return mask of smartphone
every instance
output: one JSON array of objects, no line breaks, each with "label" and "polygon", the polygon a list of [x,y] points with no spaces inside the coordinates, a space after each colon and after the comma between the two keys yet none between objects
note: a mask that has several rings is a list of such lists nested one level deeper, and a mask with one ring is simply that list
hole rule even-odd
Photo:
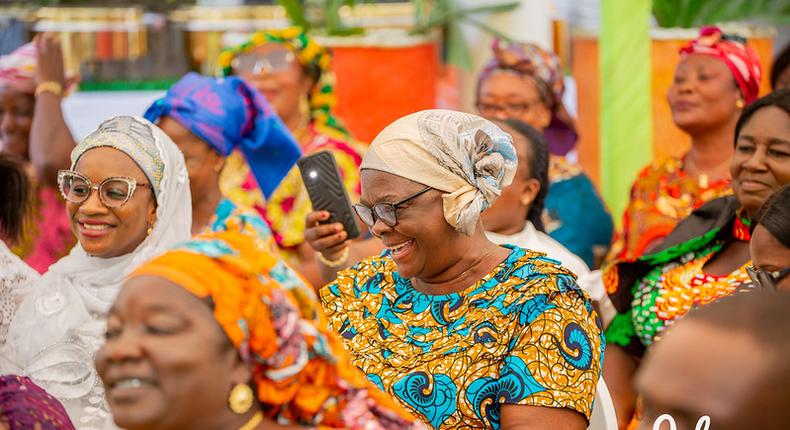
[{"label": "smartphone", "polygon": [[335,159],[332,153],[328,151],[322,151],[300,158],[297,162],[304,183],[309,195],[314,211],[326,211],[330,212],[330,218],[322,223],[342,223],[349,239],[354,239],[360,235],[354,212]]}]

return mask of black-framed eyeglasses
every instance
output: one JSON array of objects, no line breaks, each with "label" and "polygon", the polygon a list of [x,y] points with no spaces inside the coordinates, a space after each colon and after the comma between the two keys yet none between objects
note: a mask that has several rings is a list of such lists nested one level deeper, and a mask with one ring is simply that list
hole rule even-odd
[{"label": "black-framed eyeglasses", "polygon": [[394,203],[377,203],[371,208],[362,204],[354,204],[353,207],[355,211],[360,218],[367,226],[372,228],[375,224],[377,219],[381,220],[382,222],[390,227],[394,227],[398,224],[397,211],[399,207],[432,189],[432,187],[426,187],[420,191]]},{"label": "black-framed eyeglasses", "polygon": [[758,269],[752,265],[749,265],[746,269],[748,275],[754,285],[767,289],[775,289],[777,284],[784,278],[790,275],[790,268],[786,268],[781,270],[771,272]]},{"label": "black-framed eyeglasses", "polygon": [[94,189],[98,191],[100,201],[106,206],[110,208],[116,208],[121,206],[129,200],[138,187],[150,187],[150,184],[137,182],[135,178],[121,177],[111,177],[104,180],[98,184],[92,184],[90,180],[84,176],[76,172],[69,170],[60,170],[58,173],[58,183],[60,191],[66,201],[73,204],[80,204],[87,200]]}]

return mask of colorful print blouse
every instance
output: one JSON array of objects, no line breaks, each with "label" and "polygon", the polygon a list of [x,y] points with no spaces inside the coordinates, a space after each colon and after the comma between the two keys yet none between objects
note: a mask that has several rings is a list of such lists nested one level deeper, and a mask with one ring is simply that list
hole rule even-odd
[{"label": "colorful print blouse", "polygon": [[[721,235],[711,240],[720,232],[714,229],[703,236],[645,258],[658,259],[669,256],[668,261],[655,265],[631,287],[632,298],[629,307],[618,312],[605,333],[607,342],[621,346],[634,357],[641,357],[649,346],[659,339],[666,328],[692,310],[753,286],[745,269],[752,261],[748,261],[729,274],[718,276],[706,274],[703,269],[706,263],[718,254],[731,239],[732,235]],[[603,276],[607,289],[618,282],[617,265],[608,268]],[[742,227],[736,222],[733,228],[737,234]]]},{"label": "colorful print blouse", "polygon": [[[242,155],[235,151],[227,160],[220,184],[223,193],[241,207],[253,208],[262,215],[271,228],[276,242],[282,249],[282,255],[292,263],[295,257],[295,247],[304,242],[305,217],[312,209],[309,197],[302,181],[298,167],[294,166],[285,178],[275,190],[268,202],[263,197]],[[301,141],[304,156],[320,151],[327,150],[333,153],[351,200],[358,201],[361,191],[359,167],[361,163],[361,151],[355,144],[344,141],[337,137],[319,133],[315,127],[310,126]]]},{"label": "colorful print blouse", "polygon": [[603,358],[603,339],[599,321],[587,296],[577,286],[572,275],[553,261],[539,253],[508,245],[510,255],[488,275],[462,292],[444,295],[426,295],[414,289],[410,281],[398,276],[395,263],[386,255],[369,259],[339,274],[337,280],[321,289],[321,298],[330,326],[340,333],[354,363],[380,388],[437,430],[459,427],[500,429],[500,403],[572,409],[589,418]]},{"label": "colorful print blouse", "polygon": [[694,210],[706,202],[732,193],[730,179],[709,182],[705,177],[693,178],[684,172],[682,158],[669,158],[644,168],[632,186],[630,200],[623,217],[622,231],[611,251],[609,259],[634,259],[645,253],[651,245],[655,245],[670,233],[678,223],[689,215]]}]

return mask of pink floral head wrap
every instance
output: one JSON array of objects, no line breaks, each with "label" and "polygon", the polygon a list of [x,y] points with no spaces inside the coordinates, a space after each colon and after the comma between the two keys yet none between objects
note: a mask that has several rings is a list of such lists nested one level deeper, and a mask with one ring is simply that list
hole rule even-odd
[{"label": "pink floral head wrap", "polygon": [[34,77],[37,59],[37,49],[34,43],[30,42],[18,48],[9,54],[0,57],[0,88],[10,88],[22,92],[32,94],[35,92],[35,84]]}]

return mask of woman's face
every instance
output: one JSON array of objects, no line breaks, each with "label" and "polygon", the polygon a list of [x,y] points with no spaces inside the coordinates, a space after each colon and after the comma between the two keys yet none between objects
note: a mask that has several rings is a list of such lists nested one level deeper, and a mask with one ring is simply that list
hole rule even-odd
[{"label": "woman's face", "polygon": [[16,91],[9,88],[0,88],[0,152],[13,154],[25,160],[29,160],[29,139],[34,111],[35,99],[32,95]]},{"label": "woman's face", "polygon": [[[790,267],[790,248],[786,247],[778,240],[762,225],[758,224],[755,228],[750,240],[750,253],[753,265],[758,269],[769,272],[781,271]],[[776,283],[776,288],[790,292],[790,276],[785,276]]]},{"label": "woman's face", "polygon": [[232,387],[237,383],[249,381],[251,375],[214,317],[208,305],[179,286],[162,278],[151,276],[140,276],[127,281],[108,315],[106,344],[97,352],[95,365],[106,389],[106,396],[116,424],[128,430],[155,429],[192,429],[196,423],[216,422],[225,413],[233,415],[226,403]]},{"label": "woman's face", "polygon": [[530,204],[535,198],[540,188],[539,182],[535,178],[530,178],[528,149],[529,143],[525,137],[503,123],[499,123],[500,128],[512,136],[518,159],[517,171],[511,184],[503,189],[500,196],[493,205],[482,213],[483,224],[487,231],[496,232],[516,233],[523,229]]},{"label": "woman's face", "polygon": [[783,110],[774,106],[769,106],[756,111],[747,123],[740,130],[730,168],[733,181],[732,185],[735,194],[741,204],[750,216],[754,216],[765,201],[782,186],[790,182],[790,116]]},{"label": "woman's face", "polygon": [[218,183],[219,179],[219,173],[224,163],[223,157],[215,151],[205,142],[176,120],[164,115],[158,123],[158,127],[174,141],[183,154],[188,172],[193,202],[199,201],[201,196],[206,195],[205,191]]},{"label": "woman's face", "polygon": [[[308,95],[312,86],[312,80],[306,76],[302,68],[295,56],[291,55],[291,60],[275,70],[263,70],[258,73],[252,71],[241,73],[240,77],[263,94],[279,116],[287,120],[300,114],[299,109],[300,100]],[[280,59],[286,57],[289,52],[287,48],[280,44],[270,43],[252,50],[251,54],[261,58],[270,57]],[[277,60],[277,67],[283,61]]]},{"label": "woman's face", "polygon": [[737,101],[742,98],[740,91],[734,80],[733,75],[723,61],[712,56],[700,54],[693,54],[684,58],[676,68],[674,80],[668,91],[667,97],[672,113],[673,120],[678,127],[692,135],[700,134],[717,129],[730,122],[736,121],[740,111],[737,105]]},{"label": "woman's face", "polygon": [[541,98],[536,82],[531,78],[522,76],[513,72],[503,71],[496,71],[480,83],[477,106],[481,116],[495,120],[518,119],[541,131],[548,127],[551,121],[551,111]]},{"label": "woman's face", "polygon": [[89,150],[82,155],[76,165],[74,170],[87,178],[95,185],[110,177],[125,177],[135,179],[138,184],[150,184],[144,187],[138,186],[127,202],[120,207],[108,208],[100,199],[97,191],[92,190],[88,198],[80,204],[66,203],[72,230],[87,254],[102,258],[113,258],[131,253],[145,240],[149,226],[153,226],[155,219],[156,203],[151,185],[143,172],[129,156],[118,150],[107,146]]},{"label": "woman's face", "polygon": [[[394,227],[390,227],[378,220],[371,230],[374,235],[380,238],[385,247],[393,250],[392,257],[397,266],[399,275],[406,278],[430,279],[441,273],[447,267],[452,259],[453,239],[459,235],[445,220],[441,192],[437,190],[431,190],[404,204],[397,209],[398,224]],[[395,175],[376,170],[366,169],[361,172],[362,191],[360,203],[372,208],[376,203],[395,203],[424,189],[423,185]]]}]

